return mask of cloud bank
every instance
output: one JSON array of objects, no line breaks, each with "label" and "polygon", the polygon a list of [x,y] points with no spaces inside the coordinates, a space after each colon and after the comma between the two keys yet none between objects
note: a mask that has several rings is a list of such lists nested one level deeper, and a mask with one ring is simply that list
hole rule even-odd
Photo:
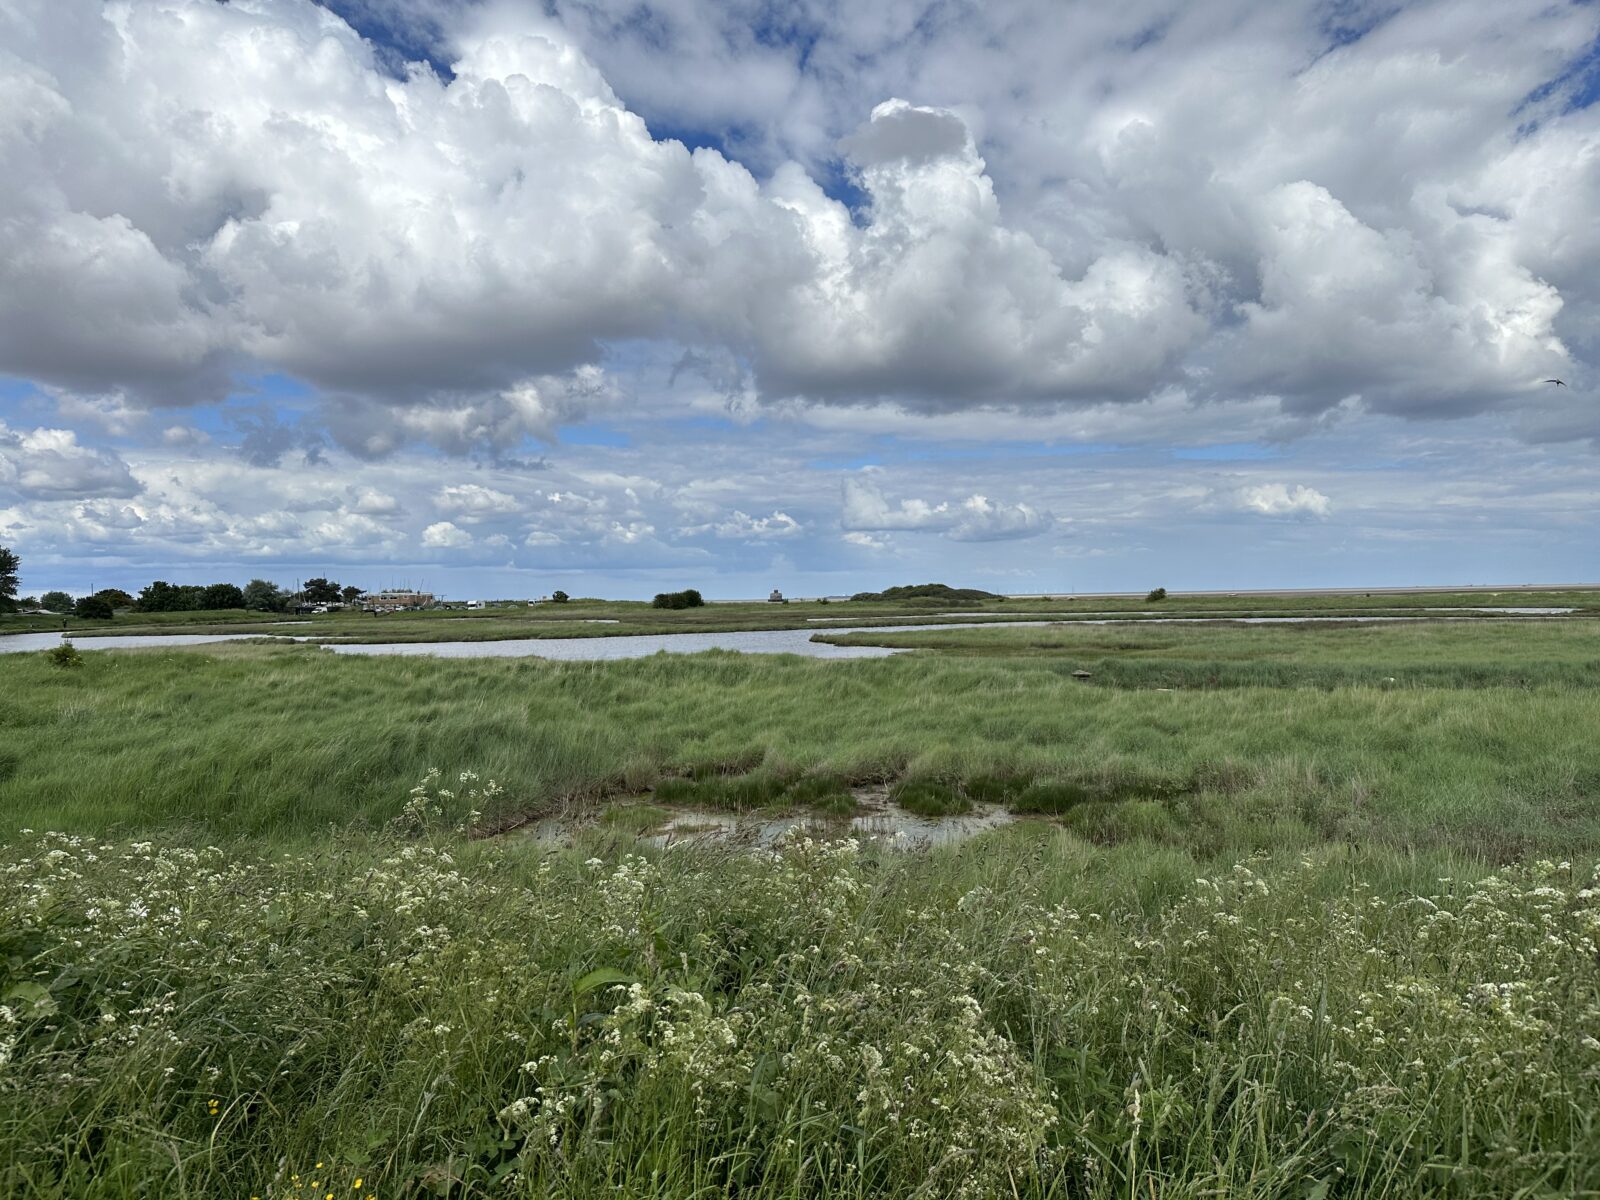
[{"label": "cloud bank", "polygon": [[[762,398],[854,403],[890,398],[911,412],[1129,402],[1169,387],[1212,400],[1269,394],[1296,411],[1323,411],[1354,395],[1370,408],[1411,416],[1456,415],[1516,401],[1553,370],[1588,378],[1563,339],[1563,312],[1593,310],[1595,250],[1600,137],[1591,111],[1562,112],[1559,88],[1534,97],[1595,36],[1596,12],[1576,5],[1534,14],[1475,4],[1441,30],[1435,5],[1420,4],[1306,62],[1312,5],[1241,9],[1227,40],[1201,36],[1180,61],[1167,51],[1188,19],[1153,3],[1077,31],[1109,39],[1136,17],[1158,34],[1100,67],[1117,82],[1092,106],[1080,80],[1043,94],[1025,33],[1053,45],[1072,23],[1023,5],[1009,34],[1036,121],[997,129],[1010,202],[1004,203],[973,123],[1015,115],[980,86],[959,88],[927,62],[904,62],[894,84],[950,103],[860,96],[872,77],[845,88],[858,114],[813,115],[811,135],[761,139],[762,175],[720,152],[654,136],[581,46],[585,22],[529,16],[524,6],[394,8],[442,48],[453,75],[405,66],[311,0],[14,0],[0,15],[0,165],[0,371],[93,395],[121,391],[147,407],[220,397],[238,370],[282,371],[323,391],[331,434],[351,452],[378,457],[411,440],[506,453],[606,404],[605,347],[642,338],[710,348],[747,362]],[[980,57],[982,17],[968,14],[924,53]],[[831,162],[859,189],[854,211],[823,186]],[[755,94],[766,111],[813,88],[797,80]],[[825,62],[840,40],[875,36],[844,18],[822,47]],[[615,29],[600,57],[629,62]],[[816,129],[845,130],[823,156]]]}]

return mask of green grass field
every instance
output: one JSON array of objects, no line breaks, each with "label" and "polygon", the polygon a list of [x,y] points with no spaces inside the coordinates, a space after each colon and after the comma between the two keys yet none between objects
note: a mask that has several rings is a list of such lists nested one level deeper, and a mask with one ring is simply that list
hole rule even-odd
[{"label": "green grass field", "polygon": [[[56,668],[39,653],[0,658],[0,1189],[25,1196],[820,1196],[1255,1197],[1600,1196],[1600,622],[1582,618],[1347,626],[1057,626],[853,635],[918,652],[850,663],[715,653],[602,663],[347,657],[293,644],[86,652],[81,668]],[[635,839],[674,807],[834,807],[864,783],[886,784],[923,812],[1003,803],[1025,819],[970,841],[923,851],[823,840],[752,853],[712,845],[653,851]],[[536,815],[590,813],[572,847],[454,832],[475,808],[480,833]]]}]

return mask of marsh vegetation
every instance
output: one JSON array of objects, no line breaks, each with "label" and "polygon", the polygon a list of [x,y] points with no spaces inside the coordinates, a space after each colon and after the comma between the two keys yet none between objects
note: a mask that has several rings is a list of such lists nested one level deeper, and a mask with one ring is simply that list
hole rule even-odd
[{"label": "marsh vegetation", "polygon": [[[1063,626],[848,635],[903,640],[915,654],[848,664],[716,653],[601,663],[355,658],[284,644],[85,654],[67,671],[36,654],[8,656],[0,705],[0,971],[0,1184],[28,1195],[743,1196],[1578,1196],[1600,1189],[1600,624],[1574,619],[1339,626]],[[1004,825],[935,847],[840,832],[868,795],[932,820],[1004,811]],[[663,825],[699,814],[816,818],[776,845],[656,838]],[[560,843],[524,835],[536,818],[567,828]]]}]

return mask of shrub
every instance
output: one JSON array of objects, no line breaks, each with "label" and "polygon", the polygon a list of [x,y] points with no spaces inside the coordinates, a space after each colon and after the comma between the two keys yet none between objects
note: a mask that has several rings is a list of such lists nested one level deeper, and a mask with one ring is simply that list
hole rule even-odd
[{"label": "shrub", "polygon": [[1157,587],[1149,592],[1146,597],[1146,602],[1153,603],[1164,601],[1167,597],[1167,590],[1163,587]]},{"label": "shrub", "polygon": [[73,615],[80,618],[106,620],[111,620],[114,614],[112,604],[102,596],[97,594],[79,598],[74,606]]},{"label": "shrub", "polygon": [[660,609],[683,609],[703,606],[705,602],[698,590],[690,588],[679,592],[667,593],[659,593],[654,596],[652,603],[652,607]]},{"label": "shrub", "polygon": [[567,603],[569,600],[569,595],[562,590],[557,590],[552,593],[550,598],[553,603]]},{"label": "shrub", "polygon": [[61,668],[74,668],[81,667],[84,661],[80,653],[70,640],[63,640],[59,645],[45,652],[48,660],[55,666]]}]

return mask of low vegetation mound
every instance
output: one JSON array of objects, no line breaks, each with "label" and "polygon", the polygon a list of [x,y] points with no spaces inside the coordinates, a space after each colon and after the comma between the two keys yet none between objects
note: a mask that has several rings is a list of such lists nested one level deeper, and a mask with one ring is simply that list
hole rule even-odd
[{"label": "low vegetation mound", "polygon": [[855,601],[898,601],[921,600],[956,601],[966,602],[1005,599],[1002,595],[977,589],[951,587],[940,582],[920,585],[908,585],[892,587],[879,592],[860,592],[850,598]]}]

